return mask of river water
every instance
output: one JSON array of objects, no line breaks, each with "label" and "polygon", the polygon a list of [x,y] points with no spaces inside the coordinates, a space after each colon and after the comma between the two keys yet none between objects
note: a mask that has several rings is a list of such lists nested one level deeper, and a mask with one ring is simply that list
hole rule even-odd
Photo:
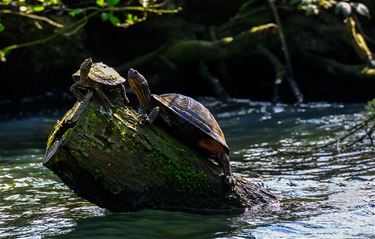
[{"label": "river water", "polygon": [[245,100],[234,100],[228,104],[206,99],[205,103],[213,111],[221,125],[231,149],[231,159],[233,171],[281,196],[280,204],[270,208],[250,211],[242,214],[224,215],[201,215],[177,212],[154,211],[150,210],[128,213],[111,213],[75,196],[55,175],[41,165],[47,135],[61,113],[24,116],[13,119],[0,120],[0,238],[190,238],[367,238],[375,238],[375,151],[368,141],[360,143],[349,149],[325,148],[316,147],[336,138],[339,132],[349,127],[362,118],[363,105],[350,105],[317,103],[298,106],[279,105],[275,106],[265,103],[255,103]]}]

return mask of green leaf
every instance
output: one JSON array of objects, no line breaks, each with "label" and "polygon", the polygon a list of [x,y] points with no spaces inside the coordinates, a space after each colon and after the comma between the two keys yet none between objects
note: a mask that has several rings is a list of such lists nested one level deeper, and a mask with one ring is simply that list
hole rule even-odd
[{"label": "green leaf", "polygon": [[2,3],[2,5],[11,5],[9,4],[13,1],[9,0],[3,0]]},{"label": "green leaf", "polygon": [[6,56],[10,51],[12,47],[13,49],[18,45],[13,45],[6,47],[1,50]]},{"label": "green leaf", "polygon": [[76,8],[74,9],[73,9],[69,11],[69,15],[74,16],[78,15],[79,14],[83,11],[81,8]]},{"label": "green leaf", "polygon": [[134,18],[137,17],[132,14],[127,14],[126,18],[125,22],[126,20],[126,22],[129,26],[133,24],[134,24],[136,19]]},{"label": "green leaf", "polygon": [[45,7],[41,5],[35,5],[37,6],[33,6],[32,9],[34,12],[40,12],[46,9],[45,8]]},{"label": "green leaf", "polygon": [[121,0],[107,0],[107,2],[109,6],[113,6],[117,5],[120,1]]},{"label": "green leaf", "polygon": [[5,26],[1,23],[0,24],[0,32],[3,32],[5,30]]},{"label": "green leaf", "polygon": [[101,20],[104,22],[108,20],[109,18],[109,14],[104,12],[102,12],[101,15]]},{"label": "green leaf", "polygon": [[101,7],[104,7],[106,4],[105,0],[96,0],[96,4]]},{"label": "green leaf", "polygon": [[0,61],[2,62],[6,62],[6,52],[2,50],[0,50]]},{"label": "green leaf", "polygon": [[336,3],[335,12],[338,16],[339,15],[344,16],[342,17],[346,18],[350,16],[352,12],[352,8],[350,4],[347,2],[339,2],[337,5]]},{"label": "green leaf", "polygon": [[109,19],[111,23],[115,26],[118,26],[119,25],[121,21],[115,16],[111,14],[109,14]]},{"label": "green leaf", "polygon": [[368,18],[371,18],[370,12],[367,6],[362,3],[357,2],[353,2],[352,4],[351,2],[351,5],[355,11],[357,13]]}]

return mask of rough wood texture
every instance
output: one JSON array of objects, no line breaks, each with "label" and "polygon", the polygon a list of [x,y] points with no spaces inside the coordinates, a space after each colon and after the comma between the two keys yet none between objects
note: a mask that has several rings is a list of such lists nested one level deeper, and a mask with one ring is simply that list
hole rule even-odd
[{"label": "rough wood texture", "polygon": [[127,107],[114,110],[112,117],[102,113],[101,107],[90,93],[82,103],[76,103],[56,125],[52,131],[48,142],[46,155],[43,164],[60,177],[77,195],[111,211],[130,211],[144,209],[178,210],[194,212],[208,213],[241,211],[254,206],[275,202],[277,197],[237,176],[237,184],[233,190],[228,190],[223,183],[223,173],[220,167],[203,157],[193,149],[179,141],[160,125],[140,126],[137,115],[132,109]]}]

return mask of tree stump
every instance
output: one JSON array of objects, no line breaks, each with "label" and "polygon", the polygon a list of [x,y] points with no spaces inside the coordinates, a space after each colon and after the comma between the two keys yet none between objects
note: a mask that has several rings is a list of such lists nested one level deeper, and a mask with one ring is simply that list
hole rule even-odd
[{"label": "tree stump", "polygon": [[[223,182],[223,172],[220,167],[206,158],[193,148],[187,145],[175,137],[168,129],[163,127],[161,122],[144,126],[140,125],[137,114],[131,107],[119,107],[113,110],[113,116],[106,115],[99,103],[90,92],[82,102],[77,102],[54,127],[48,139],[47,148],[43,164],[51,170],[78,195],[99,206],[115,212],[132,211],[146,209],[177,210],[203,213],[208,212],[226,212],[241,211],[254,206],[276,202],[276,196],[252,184],[239,176],[235,176],[237,181],[234,189],[228,189]],[[116,101],[118,105],[121,99],[117,97]]]}]

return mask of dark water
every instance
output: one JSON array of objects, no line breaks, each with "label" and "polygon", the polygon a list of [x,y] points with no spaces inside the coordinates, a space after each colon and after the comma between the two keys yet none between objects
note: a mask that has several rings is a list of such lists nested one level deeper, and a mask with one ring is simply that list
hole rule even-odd
[{"label": "dark water", "polygon": [[47,134],[59,115],[40,115],[0,121],[0,238],[251,238],[375,238],[375,149],[368,144],[358,144],[349,150],[337,151],[333,149],[316,149],[316,146],[334,139],[336,133],[352,125],[361,118],[362,105],[345,105],[311,104],[298,107],[280,105],[256,104],[246,101],[237,101],[226,104],[207,100],[207,104],[217,116],[232,150],[231,154],[232,166],[234,171],[282,196],[281,203],[265,211],[260,209],[238,215],[197,215],[177,212],[147,211],[115,214],[99,208],[77,197],[48,170],[41,165]]}]

